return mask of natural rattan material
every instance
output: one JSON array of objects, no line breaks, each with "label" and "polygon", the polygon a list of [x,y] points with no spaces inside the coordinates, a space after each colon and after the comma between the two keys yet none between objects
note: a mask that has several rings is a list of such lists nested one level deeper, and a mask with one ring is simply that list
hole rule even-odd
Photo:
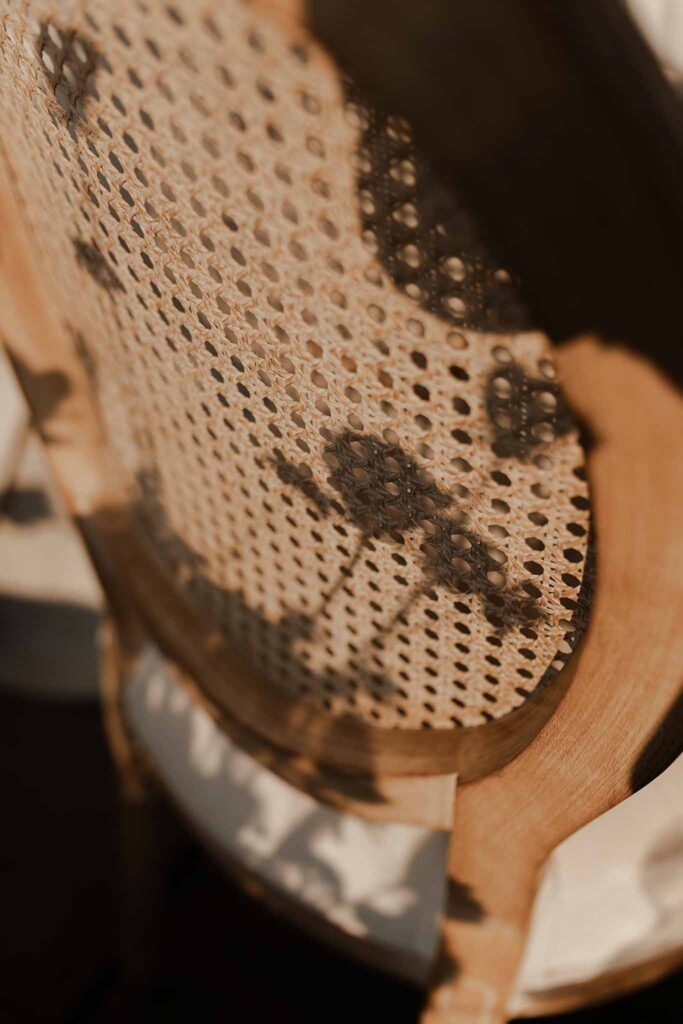
[{"label": "natural rattan material", "polygon": [[[580,632],[579,602],[588,550],[589,512],[579,435],[562,403],[546,338],[538,332],[511,333],[519,307],[506,275],[440,222],[426,188],[435,187],[421,157],[405,155],[374,172],[367,162],[368,112],[321,49],[293,26],[290,32],[236,0],[208,6],[191,3],[15,0],[0,17],[0,115],[22,198],[43,257],[47,282],[90,372],[111,448],[122,465],[150,543],[193,603],[273,684],[323,712],[388,728],[465,728],[503,717],[564,665]],[[392,201],[382,214],[418,234],[404,243],[371,219],[380,195]],[[382,130],[410,143],[409,125],[388,120]],[[414,199],[383,185],[382,173],[416,192]]]}]

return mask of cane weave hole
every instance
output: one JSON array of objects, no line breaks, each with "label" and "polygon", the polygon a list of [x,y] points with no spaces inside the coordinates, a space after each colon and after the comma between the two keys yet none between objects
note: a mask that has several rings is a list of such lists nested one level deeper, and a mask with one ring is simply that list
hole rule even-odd
[{"label": "cane weave hole", "polygon": [[533,328],[512,276],[483,243],[471,214],[439,182],[413,144],[409,124],[384,114],[297,28],[286,29],[237,0],[199,5],[192,3],[18,0],[0,15],[1,111],[19,189],[43,258],[45,279],[89,372],[111,449],[123,468],[147,538],[183,593],[270,682],[322,711],[390,729],[467,727],[505,716],[563,667],[581,631],[587,607],[589,508],[581,445],[555,377],[548,341]]}]

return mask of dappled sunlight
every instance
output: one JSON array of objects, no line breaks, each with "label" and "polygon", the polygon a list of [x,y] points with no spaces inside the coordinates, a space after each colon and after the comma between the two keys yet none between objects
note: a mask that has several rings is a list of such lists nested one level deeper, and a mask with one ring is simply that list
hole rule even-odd
[{"label": "dappled sunlight", "polygon": [[436,943],[438,921],[444,901],[447,833],[410,825],[372,821],[332,809],[294,787],[239,750],[203,709],[194,703],[180,684],[169,672],[158,654],[150,647],[141,660],[140,666],[126,693],[127,712],[148,753],[161,770],[171,792],[192,822],[228,855],[255,872],[264,881],[318,913],[345,933],[413,954],[427,969]]}]

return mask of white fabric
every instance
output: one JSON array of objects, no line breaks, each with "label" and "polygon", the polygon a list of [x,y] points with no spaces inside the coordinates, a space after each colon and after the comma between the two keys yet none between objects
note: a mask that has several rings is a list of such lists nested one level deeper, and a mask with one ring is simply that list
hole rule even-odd
[{"label": "white fabric", "polygon": [[518,990],[531,994],[570,986],[616,971],[626,970],[683,947],[683,755],[670,768],[643,789],[566,840],[554,852],[547,865],[536,901],[530,937],[518,981]]},{"label": "white fabric", "polygon": [[166,672],[160,659],[150,648],[126,691],[126,709],[130,722],[178,804],[190,820],[221,849],[258,874],[264,880],[299,901],[347,933],[408,954],[408,961],[414,964],[413,976],[426,975],[433,955],[444,896],[448,832],[401,824],[372,822],[325,807],[263,767],[236,747],[204,710],[193,704],[179,683]]},{"label": "white fabric", "polygon": [[627,7],[662,64],[665,71],[675,80],[683,80],[683,0],[627,0]]}]

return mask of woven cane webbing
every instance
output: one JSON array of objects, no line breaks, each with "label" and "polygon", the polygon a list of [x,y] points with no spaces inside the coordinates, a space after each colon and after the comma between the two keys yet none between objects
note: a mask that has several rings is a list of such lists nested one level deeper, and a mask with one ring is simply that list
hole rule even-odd
[{"label": "woven cane webbing", "polygon": [[497,261],[457,198],[446,193],[411,142],[410,127],[364,96],[301,29],[284,27],[243,2],[11,0],[0,15],[0,112],[7,151],[43,262],[45,286],[55,296],[92,381],[111,448],[123,468],[147,538],[188,599],[277,687],[324,712],[388,729],[458,729],[503,717],[561,668],[574,647],[585,613],[589,511],[579,435],[557,387],[547,339],[532,328],[512,278]]}]

